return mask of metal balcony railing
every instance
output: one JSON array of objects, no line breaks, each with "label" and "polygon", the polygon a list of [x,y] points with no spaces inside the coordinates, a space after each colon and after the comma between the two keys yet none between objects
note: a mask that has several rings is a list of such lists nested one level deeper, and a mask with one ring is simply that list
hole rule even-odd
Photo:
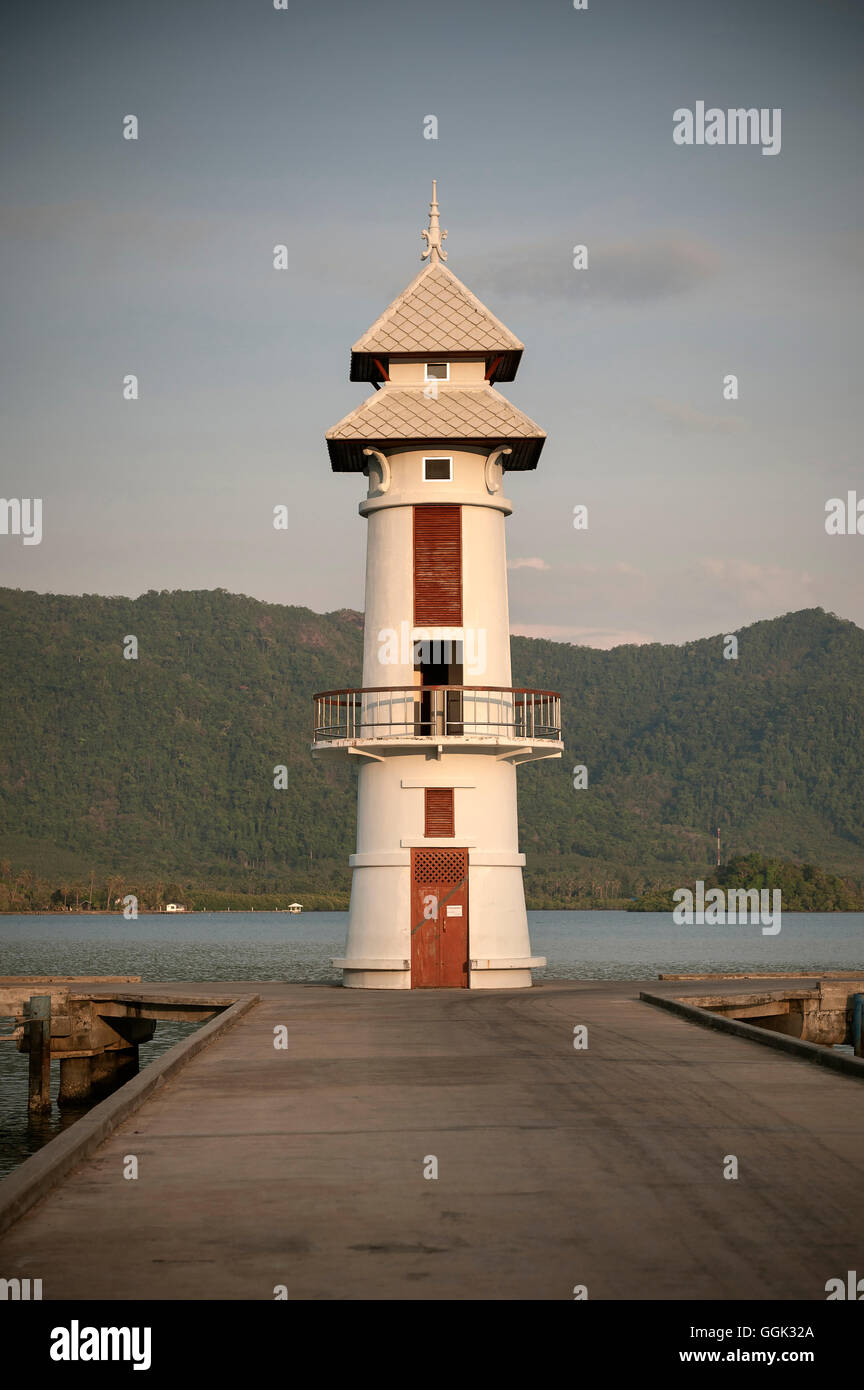
[{"label": "metal balcony railing", "polygon": [[558,692],[513,688],[448,685],[444,686],[408,686],[335,690],[314,694],[313,742],[329,742],[374,739],[482,736],[531,741],[561,739],[561,698]]}]

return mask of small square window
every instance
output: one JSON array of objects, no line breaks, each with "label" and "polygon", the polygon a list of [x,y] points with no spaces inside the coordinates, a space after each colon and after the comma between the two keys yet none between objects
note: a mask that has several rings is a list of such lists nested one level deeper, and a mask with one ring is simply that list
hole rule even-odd
[{"label": "small square window", "polygon": [[423,481],[452,481],[452,458],[447,457],[434,458],[430,457],[423,460]]},{"label": "small square window", "polygon": [[438,380],[449,381],[449,363],[445,362],[431,362],[426,364],[425,377],[427,381],[432,380]]}]

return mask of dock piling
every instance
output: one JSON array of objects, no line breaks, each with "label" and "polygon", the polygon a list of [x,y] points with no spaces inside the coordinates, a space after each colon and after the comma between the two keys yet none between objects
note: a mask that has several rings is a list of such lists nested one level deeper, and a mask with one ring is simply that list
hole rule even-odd
[{"label": "dock piling", "polygon": [[108,1049],[93,1057],[91,1073],[93,1090],[96,1098],[101,1098],[109,1094],[139,1073],[139,1053],[138,1044],[122,1048]]},{"label": "dock piling", "polygon": [[59,1108],[72,1108],[89,1105],[93,1086],[93,1064],[95,1059],[88,1056],[60,1058],[60,1087],[58,1097]]},{"label": "dock piling", "polygon": [[51,1058],[50,1039],[51,995],[30,996],[28,1009],[27,1030],[29,1057],[29,1082],[28,1109],[30,1114],[43,1114],[51,1111],[50,1080],[50,1062]]}]

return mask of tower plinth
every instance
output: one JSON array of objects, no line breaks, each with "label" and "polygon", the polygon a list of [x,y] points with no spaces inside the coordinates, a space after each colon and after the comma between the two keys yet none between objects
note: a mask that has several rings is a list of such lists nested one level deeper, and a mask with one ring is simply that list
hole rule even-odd
[{"label": "tower plinth", "polygon": [[514,378],[524,345],[448,270],[434,184],[422,271],[351,349],[351,380],[371,382],[376,391],[326,435],[333,471],[365,474],[369,486],[358,510],[368,523],[363,686],[315,695],[313,748],[319,756],[351,756],[358,762],[358,825],[346,954],[337,960],[346,986],[374,988],[473,987],[530,987],[532,970],[546,960],[531,956],[518,844],[516,766],[523,762],[562,755],[559,693],[512,686],[504,526],[513,506],[502,492],[507,471],[535,469],[546,434],[493,387]]}]

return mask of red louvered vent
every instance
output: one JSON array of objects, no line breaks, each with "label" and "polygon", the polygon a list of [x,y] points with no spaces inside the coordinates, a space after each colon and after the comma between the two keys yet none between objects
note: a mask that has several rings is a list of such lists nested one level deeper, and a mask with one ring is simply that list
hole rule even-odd
[{"label": "red louvered vent", "polygon": [[461,507],[452,505],[422,505],[413,507],[414,543],[414,624],[426,626],[462,626]]},{"label": "red louvered vent", "polygon": [[454,789],[428,788],[425,791],[425,837],[453,838],[455,834],[454,823]]}]

